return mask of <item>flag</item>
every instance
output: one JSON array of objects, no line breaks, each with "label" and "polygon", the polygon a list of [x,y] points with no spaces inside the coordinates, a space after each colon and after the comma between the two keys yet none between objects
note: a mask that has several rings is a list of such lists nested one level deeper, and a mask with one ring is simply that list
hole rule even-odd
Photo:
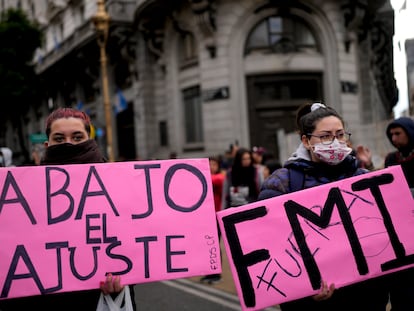
[{"label": "flag", "polygon": [[115,112],[115,114],[117,114],[127,109],[128,108],[128,104],[126,99],[123,94],[121,90],[118,90],[117,93],[117,99],[116,104],[114,108]]},{"label": "flag", "polygon": [[84,103],[80,100],[79,99],[76,105],[76,109],[79,110],[81,110],[81,112],[84,106]]}]

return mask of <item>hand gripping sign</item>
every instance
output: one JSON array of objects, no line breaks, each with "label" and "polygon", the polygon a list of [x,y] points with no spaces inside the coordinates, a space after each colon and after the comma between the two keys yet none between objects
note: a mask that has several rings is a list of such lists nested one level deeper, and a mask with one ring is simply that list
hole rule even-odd
[{"label": "hand gripping sign", "polygon": [[218,236],[208,159],[190,159],[161,161],[108,163],[73,165],[0,168],[0,299],[97,288],[107,272],[122,276],[122,284],[131,284],[209,274],[221,272]]},{"label": "hand gripping sign", "polygon": [[[354,283],[413,266],[414,262],[414,201],[401,169],[397,166],[336,182],[257,202],[241,207],[218,212],[218,219],[231,269],[243,310],[260,310],[269,306],[319,293],[322,279],[338,288]],[[337,269],[337,262],[341,262],[341,269]]]}]

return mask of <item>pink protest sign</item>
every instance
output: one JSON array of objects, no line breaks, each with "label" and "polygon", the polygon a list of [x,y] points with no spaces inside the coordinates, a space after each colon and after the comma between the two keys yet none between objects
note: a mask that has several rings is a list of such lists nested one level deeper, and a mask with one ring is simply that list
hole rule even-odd
[{"label": "pink protest sign", "polygon": [[0,273],[1,299],[8,298],[97,288],[107,272],[122,275],[123,284],[131,284],[217,273],[221,272],[218,236],[208,159],[180,160],[106,163],[77,165],[0,168],[1,195],[0,200]]},{"label": "pink protest sign", "polygon": [[243,310],[260,310],[267,307],[318,293],[322,279],[334,284],[337,288],[409,267],[414,265],[414,202],[400,166],[398,166],[281,196],[257,202],[238,208],[229,209],[217,213],[219,222],[231,269]]}]

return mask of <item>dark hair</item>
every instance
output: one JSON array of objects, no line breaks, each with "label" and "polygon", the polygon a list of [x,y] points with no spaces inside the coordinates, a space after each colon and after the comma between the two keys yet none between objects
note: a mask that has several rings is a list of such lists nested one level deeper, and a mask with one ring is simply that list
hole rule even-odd
[{"label": "dark hair", "polygon": [[90,136],[91,128],[91,121],[89,117],[86,113],[76,109],[65,107],[67,108],[59,108],[50,113],[46,120],[46,134],[48,139],[51,131],[51,126],[53,122],[59,119],[66,118],[77,118],[83,121],[86,130],[89,136]]},{"label": "dark hair", "polygon": [[221,170],[221,160],[219,156],[211,156],[207,159],[209,159],[209,161],[213,161],[217,163],[218,167],[218,171],[216,173],[220,172]]},{"label": "dark hair", "polygon": [[[256,168],[253,163],[251,152],[249,149],[241,147],[237,151],[234,158],[233,164],[230,171],[231,173],[231,182],[232,186],[247,186],[249,189],[249,197],[256,199],[258,195],[259,191],[257,181],[257,172]],[[250,155],[251,161],[249,167],[242,167],[242,161],[243,155],[247,153]]]},{"label": "dark hair", "polygon": [[272,159],[270,159],[266,161],[264,165],[267,167],[270,173],[270,174],[274,172],[276,170],[282,167],[282,166],[278,160]]},{"label": "dark hair", "polygon": [[326,117],[334,116],[341,120],[342,124],[345,125],[343,118],[332,108],[321,104],[315,104],[317,105],[321,105],[320,107],[312,111],[311,108],[314,103],[306,103],[298,108],[296,115],[296,123],[298,130],[300,136],[307,135],[315,130],[316,124],[318,121]]}]

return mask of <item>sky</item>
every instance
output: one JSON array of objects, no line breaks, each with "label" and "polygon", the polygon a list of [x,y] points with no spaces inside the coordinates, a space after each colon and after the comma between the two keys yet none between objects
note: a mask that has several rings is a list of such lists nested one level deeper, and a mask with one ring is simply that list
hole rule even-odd
[{"label": "sky", "polygon": [[[414,17],[414,0],[391,0],[391,3],[394,9],[395,15],[394,51],[394,67],[395,77],[399,91],[399,100],[394,110],[396,117],[400,116],[402,112],[408,108],[408,95],[407,80],[405,47],[404,44],[405,39],[414,38],[414,29],[408,21]],[[404,5],[405,2],[405,9],[401,10]]]}]

